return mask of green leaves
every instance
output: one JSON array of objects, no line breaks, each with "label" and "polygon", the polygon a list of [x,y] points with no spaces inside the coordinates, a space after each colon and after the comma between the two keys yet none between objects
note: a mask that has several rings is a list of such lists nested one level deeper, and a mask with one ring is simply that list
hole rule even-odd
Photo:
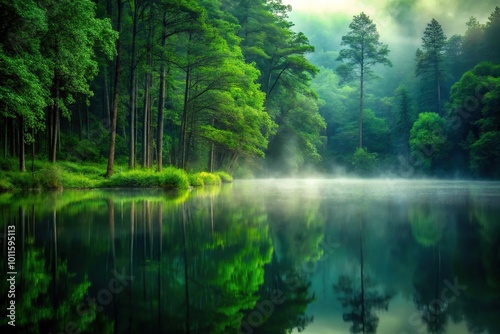
[{"label": "green leaves", "polygon": [[416,54],[416,75],[420,76],[429,72],[439,77],[441,70],[441,64],[443,61],[446,43],[446,36],[445,36],[441,26],[434,18],[430,23],[428,23],[422,38],[422,50],[417,49]]},{"label": "green leaves", "polygon": [[388,46],[379,41],[379,35],[376,26],[370,18],[363,11],[362,13],[353,17],[353,20],[349,26],[350,30],[347,35],[343,36],[342,39],[341,46],[346,46],[349,48],[341,49],[337,60],[347,60],[350,65],[361,71],[365,71],[376,64],[381,64],[389,66],[393,66],[387,57],[389,53]]},{"label": "green leaves", "polygon": [[447,156],[451,148],[450,144],[445,133],[445,120],[436,113],[428,112],[420,113],[410,132],[410,147],[414,154],[418,154],[422,159],[423,166],[426,168],[430,168],[433,161],[444,158]]}]

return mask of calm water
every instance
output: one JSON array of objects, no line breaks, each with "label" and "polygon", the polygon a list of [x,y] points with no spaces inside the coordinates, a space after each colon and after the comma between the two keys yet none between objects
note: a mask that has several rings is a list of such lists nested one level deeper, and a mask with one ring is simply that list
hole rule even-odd
[{"label": "calm water", "polygon": [[63,192],[0,195],[0,226],[3,231],[1,269],[8,273],[7,250],[8,226],[16,226],[15,296],[9,297],[10,281],[2,280],[2,329],[8,328],[7,306],[14,299],[16,328],[18,333],[228,333],[381,333],[385,334],[462,333],[500,333],[500,183],[483,182],[315,180],[254,181],[238,181],[228,186],[173,193],[152,190]]}]

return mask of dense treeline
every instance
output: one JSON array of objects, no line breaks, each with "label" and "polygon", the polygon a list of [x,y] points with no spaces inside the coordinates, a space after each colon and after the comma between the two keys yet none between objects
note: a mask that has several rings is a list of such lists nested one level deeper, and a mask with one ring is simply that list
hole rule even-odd
[{"label": "dense treeline", "polygon": [[[326,42],[317,43],[318,51],[310,58],[320,69],[320,73],[313,80],[312,85],[320,97],[320,113],[327,122],[326,134],[327,143],[321,151],[326,172],[348,169],[364,175],[392,175],[402,177],[425,175],[496,178],[500,176],[499,131],[500,94],[498,66],[500,62],[500,44],[495,36],[500,35],[500,8],[496,7],[484,25],[472,16],[467,23],[465,34],[448,37],[438,21],[431,19],[421,36],[421,45],[414,53],[414,60],[397,58],[406,52],[398,49],[397,57],[390,58],[397,69],[374,67],[375,76],[382,75],[369,81],[364,94],[363,111],[363,148],[358,148],[358,121],[356,111],[359,105],[359,73],[354,73],[337,59],[344,59],[342,45],[332,45]],[[351,32],[341,39],[352,34],[352,26],[361,17],[356,15],[351,25]]]},{"label": "dense treeline", "polygon": [[[387,56],[391,47],[379,43],[375,24],[364,14],[354,17],[350,33],[343,38],[346,48],[337,52],[313,54],[314,48],[304,34],[295,31],[288,16],[291,9],[280,0],[172,0],[60,1],[2,0],[0,46],[0,126],[2,159],[18,157],[20,170],[26,170],[25,156],[51,161],[61,160],[107,162],[107,176],[112,175],[115,162],[133,168],[154,168],[159,171],[166,165],[193,171],[227,170],[241,176],[279,171],[290,174],[314,168],[330,173],[335,166],[367,176],[382,171],[407,177],[421,173],[443,175],[452,171],[464,176],[497,177],[500,164],[498,116],[500,100],[499,74],[500,50],[496,37],[500,32],[500,9],[496,8],[484,25],[471,17],[464,35],[447,38],[439,23],[433,19],[423,33],[422,46],[417,50],[411,74],[399,81],[400,87],[390,94],[382,88],[386,79],[374,78],[380,64],[391,64]],[[356,70],[355,36],[363,25],[356,25],[356,18],[369,21],[375,50],[380,52]],[[349,64],[339,65],[337,59],[351,60]]]}]

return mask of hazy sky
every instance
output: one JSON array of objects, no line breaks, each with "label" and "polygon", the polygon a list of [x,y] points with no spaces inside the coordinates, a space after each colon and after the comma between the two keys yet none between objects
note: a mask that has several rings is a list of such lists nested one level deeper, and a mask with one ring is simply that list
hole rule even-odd
[{"label": "hazy sky", "polygon": [[[349,23],[353,16],[363,11],[372,18],[377,25],[381,38],[384,42],[393,41],[419,41],[428,22],[434,17],[442,26],[447,37],[457,34],[463,34],[466,29],[465,24],[471,16],[476,16],[481,23],[485,23],[488,17],[499,4],[497,0],[443,0],[439,1],[433,0],[283,0],[283,2],[292,5],[293,11],[290,19],[297,24],[297,29],[311,31],[314,27],[304,27],[304,22],[293,18],[306,17],[316,17],[316,22],[325,24],[325,22],[334,18],[349,17]],[[307,20],[309,26],[315,20]],[[321,25],[317,25],[320,30]]]}]

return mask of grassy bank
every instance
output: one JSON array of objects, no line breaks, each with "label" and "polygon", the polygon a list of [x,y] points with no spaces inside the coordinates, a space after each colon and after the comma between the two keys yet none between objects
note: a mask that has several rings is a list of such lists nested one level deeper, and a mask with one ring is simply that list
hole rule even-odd
[{"label": "grassy bank", "polygon": [[128,170],[125,166],[115,166],[115,173],[109,178],[104,177],[106,168],[106,164],[86,163],[76,163],[63,161],[55,164],[36,160],[31,171],[31,164],[26,172],[17,172],[17,161],[12,159],[0,160],[0,191],[9,191],[21,189],[82,189],[105,188],[152,188],[175,189],[187,189],[191,186],[196,187],[221,184],[223,182],[232,182],[232,176],[224,172],[209,173],[205,172],[188,174],[183,170],[173,167],[164,168],[160,173],[153,170],[145,169]]}]

